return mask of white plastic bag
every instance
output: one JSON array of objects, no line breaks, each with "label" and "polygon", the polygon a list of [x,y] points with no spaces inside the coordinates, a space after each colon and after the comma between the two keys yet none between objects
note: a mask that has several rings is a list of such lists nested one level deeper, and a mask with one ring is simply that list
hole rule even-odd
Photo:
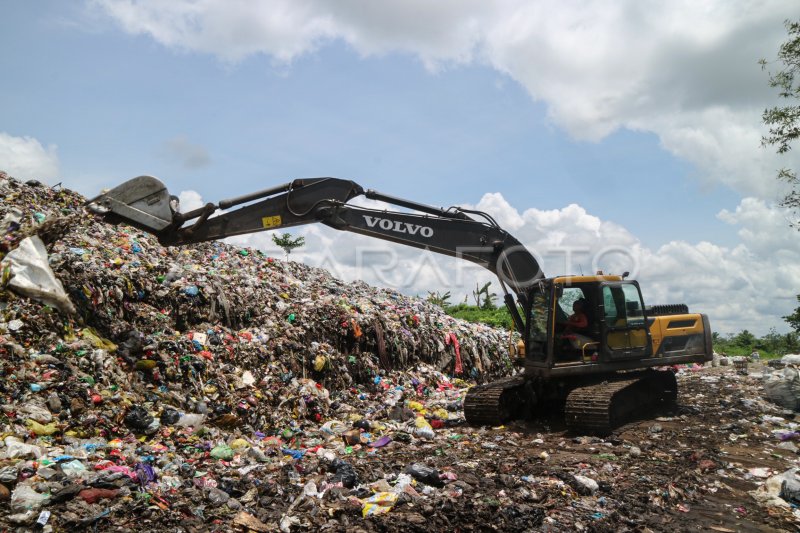
[{"label": "white plastic bag", "polygon": [[18,511],[37,509],[49,498],[49,495],[36,492],[30,485],[21,483],[16,487],[11,495],[11,508]]},{"label": "white plastic bag", "polygon": [[12,436],[9,436],[4,439],[5,445],[4,456],[9,459],[20,458],[34,458],[39,459],[42,455],[42,449],[38,446],[26,444],[16,437]]},{"label": "white plastic bag", "polygon": [[781,362],[787,365],[796,365],[800,366],[800,354],[787,354],[781,358]]},{"label": "white plastic bag", "polygon": [[49,266],[47,253],[44,244],[38,236],[32,236],[21,241],[17,247],[5,256],[3,264],[9,264],[11,269],[11,278],[8,283],[8,288],[19,294],[52,306],[65,313],[75,314],[76,309],[65,292],[63,286]]},{"label": "white plastic bag", "polygon": [[765,396],[767,399],[785,408],[800,411],[800,372],[796,369],[788,367],[782,371],[771,374],[764,384]]}]

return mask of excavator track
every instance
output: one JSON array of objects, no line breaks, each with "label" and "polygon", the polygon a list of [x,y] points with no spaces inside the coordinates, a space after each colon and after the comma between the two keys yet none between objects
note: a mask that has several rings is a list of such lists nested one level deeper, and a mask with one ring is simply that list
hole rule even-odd
[{"label": "excavator track", "polygon": [[651,371],[628,378],[575,388],[568,394],[565,409],[565,419],[568,429],[579,432],[602,434],[610,434],[613,428],[636,414],[653,408],[663,402],[674,402],[677,397],[677,383],[674,374],[670,371]]},{"label": "excavator track", "polygon": [[464,412],[466,420],[472,426],[488,425],[493,426],[500,425],[519,416],[521,410],[525,405],[523,393],[526,380],[521,376],[514,376],[483,385],[476,386],[469,389],[464,400]]}]

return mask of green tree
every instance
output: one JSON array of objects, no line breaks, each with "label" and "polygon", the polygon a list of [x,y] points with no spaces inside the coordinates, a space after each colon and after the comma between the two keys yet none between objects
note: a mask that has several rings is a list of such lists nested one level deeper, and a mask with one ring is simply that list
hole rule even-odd
[{"label": "green tree", "polygon": [[750,348],[754,345],[757,339],[752,333],[751,333],[747,329],[743,330],[732,339],[732,343],[740,347]]},{"label": "green tree", "polygon": [[490,293],[489,288],[492,282],[488,282],[481,287],[476,282],[476,288],[472,293],[478,308],[489,310],[497,308],[494,302],[497,296],[496,293]]},{"label": "green tree", "polygon": [[[800,22],[785,20],[788,38],[779,48],[776,61],[780,69],[776,72],[769,72],[769,86],[778,89],[779,97],[790,102],[785,105],[765,109],[762,116],[763,122],[768,128],[768,134],[762,137],[762,146],[775,146],[778,154],[787,153],[800,135],[800,106],[797,102],[800,98]],[[800,214],[800,183],[795,170],[783,168],[778,171],[778,178],[789,183],[791,190],[782,200],[781,205],[791,210],[796,214]],[[762,69],[767,70],[770,64],[764,59],[760,59]],[[800,229],[800,223],[794,222],[792,226]]]},{"label": "green tree", "polygon": [[[783,317],[784,320],[794,329],[797,334],[800,334],[800,306],[794,310],[793,314]],[[797,297],[798,302],[800,302],[800,294]]]},{"label": "green tree", "polygon": [[796,332],[789,332],[784,337],[784,347],[785,353],[796,353],[800,352],[800,335]]},{"label": "green tree", "polygon": [[426,300],[430,303],[437,305],[443,308],[449,307],[449,301],[451,297],[451,293],[452,292],[448,291],[442,294],[438,291],[429,291]]},{"label": "green tree", "polygon": [[778,333],[775,327],[771,327],[768,333],[762,337],[756,342],[755,347],[760,350],[766,350],[773,353],[780,353],[784,352],[785,345],[783,335]]},{"label": "green tree", "polygon": [[293,250],[302,246],[305,244],[304,237],[302,236],[295,238],[289,233],[285,233],[281,234],[273,234],[272,239],[275,244],[284,250],[285,254],[285,259],[288,260],[288,256]]}]

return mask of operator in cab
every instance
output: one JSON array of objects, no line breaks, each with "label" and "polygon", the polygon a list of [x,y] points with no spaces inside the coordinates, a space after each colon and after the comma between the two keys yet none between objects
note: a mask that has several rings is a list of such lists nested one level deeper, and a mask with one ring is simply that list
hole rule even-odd
[{"label": "operator in cab", "polygon": [[586,300],[580,299],[574,302],[572,308],[573,314],[569,316],[566,323],[564,333],[569,334],[584,331],[588,326],[588,319],[584,309]]},{"label": "operator in cab", "polygon": [[586,301],[582,298],[575,301],[572,306],[573,314],[569,316],[565,324],[562,337],[572,349],[580,351],[585,346],[594,342],[591,338],[586,335],[589,325],[588,317],[585,311]]}]

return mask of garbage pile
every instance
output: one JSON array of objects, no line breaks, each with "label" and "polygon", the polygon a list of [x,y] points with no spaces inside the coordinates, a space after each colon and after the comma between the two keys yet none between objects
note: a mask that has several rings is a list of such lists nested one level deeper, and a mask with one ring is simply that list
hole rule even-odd
[{"label": "garbage pile", "polygon": [[[178,488],[184,511],[201,522],[216,514],[228,514],[264,497],[283,497],[304,471],[330,471],[319,488],[303,487],[303,494],[321,495],[328,488],[351,489],[360,481],[355,467],[342,459],[355,451],[374,453],[390,443],[434,439],[435,431],[461,420],[460,404],[470,379],[486,379],[509,372],[510,333],[448,317],[439,307],[399,293],[335,279],[325,270],[273,259],[256,250],[237,248],[218,242],[183,248],[164,248],[150,235],[131,227],[102,224],[83,209],[84,198],[71,191],[18,181],[0,173],[0,206],[2,285],[0,291],[0,404],[0,502],[10,500],[11,512],[0,518],[0,525],[48,525],[49,508],[68,506],[51,522],[66,528],[102,519],[96,510],[115,506],[172,508]],[[363,504],[372,515],[389,508],[387,496]],[[410,483],[413,470],[395,484],[395,497]]]},{"label": "garbage pile", "polygon": [[218,243],[167,249],[137,229],[100,224],[82,209],[83,198],[73,192],[19,182],[0,174],[0,227],[0,504],[0,528],[11,530],[186,531],[426,531],[473,530],[530,531],[794,530],[800,522],[799,424],[794,413],[763,399],[764,364],[753,364],[743,376],[732,366],[680,368],[678,409],[626,425],[607,438],[567,434],[559,412],[553,418],[493,428],[472,428],[463,423],[462,400],[471,383],[509,372],[509,333],[452,319],[435,306],[394,292],[338,281],[323,270],[272,259],[259,252]]}]

